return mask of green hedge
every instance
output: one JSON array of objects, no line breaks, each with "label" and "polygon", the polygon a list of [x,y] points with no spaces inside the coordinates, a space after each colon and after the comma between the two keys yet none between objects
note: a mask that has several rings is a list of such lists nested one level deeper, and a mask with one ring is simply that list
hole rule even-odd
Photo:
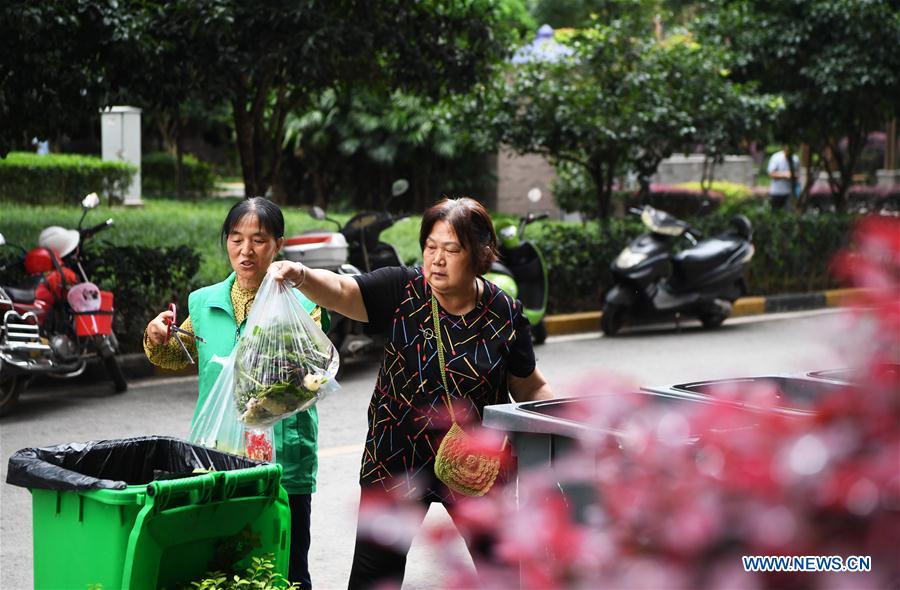
[{"label": "green hedge", "polygon": [[119,340],[122,352],[141,352],[144,329],[148,322],[174,301],[181,319],[187,317],[187,295],[196,287],[192,279],[200,267],[200,255],[196,250],[188,246],[161,249],[142,246],[116,246],[102,242],[93,245],[85,254],[86,265],[90,267],[89,275],[92,281],[102,288],[113,292],[115,296],[114,330]]},{"label": "green hedge", "polygon": [[[852,215],[827,214],[803,216],[773,212],[764,207],[747,207],[743,212],[750,218],[754,228],[753,242],[756,249],[747,277],[751,294],[772,294],[820,290],[840,286],[829,272],[830,263],[835,254],[846,245],[853,224],[857,217]],[[625,220],[610,220],[602,224],[590,223],[584,226],[554,223],[546,224],[535,240],[547,259],[550,281],[549,308],[553,313],[595,310],[602,308],[602,297],[611,284],[610,263],[628,242],[646,229],[633,217]],[[691,220],[692,224],[708,236],[727,230],[730,216],[716,212],[706,217]]]},{"label": "green hedge", "polygon": [[29,152],[10,152],[5,159],[0,159],[0,200],[36,204],[77,204],[85,194],[96,192],[107,199],[122,200],[137,169],[127,163],[106,161],[94,156],[59,154],[38,155]]},{"label": "green hedge", "polygon": [[[176,176],[176,161],[174,156],[166,152],[153,152],[143,157],[141,162],[142,170],[142,190],[143,196],[152,198],[177,196]],[[182,163],[184,197],[195,198],[211,195],[215,185],[215,175],[212,167],[190,154],[184,154]]]}]

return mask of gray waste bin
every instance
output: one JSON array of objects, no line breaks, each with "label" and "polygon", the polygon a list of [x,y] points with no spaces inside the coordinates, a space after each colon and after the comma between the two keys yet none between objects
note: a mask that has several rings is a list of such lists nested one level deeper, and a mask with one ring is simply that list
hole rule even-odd
[{"label": "gray waste bin", "polygon": [[[602,402],[609,403],[617,398],[626,403],[628,397],[640,396],[641,400],[678,412],[696,410],[698,404],[718,403],[707,396],[687,395],[672,391],[661,392],[634,391],[628,392],[486,406],[482,425],[507,432],[516,458],[520,475],[530,470],[543,469],[558,476],[554,468],[563,461],[572,450],[579,446],[579,439],[608,436],[625,439],[626,433],[592,423],[579,418],[596,413],[596,404]],[[566,495],[576,521],[586,522],[586,509],[596,502],[592,473],[582,473],[576,482],[564,475],[557,477],[556,487]],[[699,431],[685,435],[684,444],[692,444],[704,436]]]},{"label": "gray waste bin", "polygon": [[749,399],[742,396],[735,398],[725,394],[730,391],[748,392],[756,388],[772,388],[779,400],[775,411],[788,415],[809,416],[815,403],[828,394],[846,386],[841,383],[820,379],[783,375],[765,375],[761,376],[708,380],[670,385],[643,387],[646,391],[660,394],[679,395],[720,401],[738,406],[749,410],[767,411],[772,408],[756,405]]}]

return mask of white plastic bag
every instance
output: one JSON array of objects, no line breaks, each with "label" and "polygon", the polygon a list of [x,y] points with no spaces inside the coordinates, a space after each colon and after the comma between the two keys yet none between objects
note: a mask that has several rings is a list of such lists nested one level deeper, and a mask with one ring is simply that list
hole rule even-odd
[{"label": "white plastic bag", "polygon": [[274,428],[250,429],[238,419],[238,415],[234,402],[234,377],[236,351],[227,357],[214,356],[210,361],[222,365],[222,369],[191,427],[188,440],[206,447],[262,461],[275,462]]},{"label": "white plastic bag", "polygon": [[240,421],[250,427],[267,427],[299,411],[303,411],[340,387],[334,379],[339,366],[339,355],[332,343],[306,311],[291,289],[267,274],[258,291],[236,350],[234,397]]}]

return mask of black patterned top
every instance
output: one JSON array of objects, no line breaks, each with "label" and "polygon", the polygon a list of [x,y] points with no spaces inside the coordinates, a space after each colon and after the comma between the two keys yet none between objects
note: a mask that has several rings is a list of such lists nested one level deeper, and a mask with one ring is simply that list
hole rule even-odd
[{"label": "black patterned top", "polygon": [[[440,370],[431,307],[431,291],[420,269],[396,267],[380,269],[357,277],[371,326],[387,336],[383,359],[368,412],[369,429],[362,461],[360,480],[363,485],[382,484],[386,490],[422,494],[430,491],[445,499],[450,492],[433,477],[434,456],[443,436],[450,426]],[[439,307],[439,319],[445,357],[447,379],[456,418],[461,425],[480,424],[485,405],[509,402],[506,374],[527,378],[534,371],[535,361],[528,321],[522,312],[522,305],[490,282],[483,280],[482,294],[475,308],[462,316],[451,315]]]}]

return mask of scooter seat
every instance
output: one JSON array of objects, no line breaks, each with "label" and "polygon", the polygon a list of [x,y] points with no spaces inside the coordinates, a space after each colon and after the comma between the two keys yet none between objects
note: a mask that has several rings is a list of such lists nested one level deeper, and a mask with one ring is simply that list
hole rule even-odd
[{"label": "scooter seat", "polygon": [[673,258],[674,273],[682,278],[696,275],[712,269],[724,262],[737,251],[740,244],[736,241],[717,238],[711,238],[700,242],[695,246],[676,254]]},{"label": "scooter seat", "polygon": [[19,288],[4,286],[2,286],[3,291],[16,303],[32,303],[35,299],[35,288]]},{"label": "scooter seat", "polygon": [[512,271],[505,265],[498,261],[495,261],[491,263],[490,272],[504,275],[513,276]]}]

